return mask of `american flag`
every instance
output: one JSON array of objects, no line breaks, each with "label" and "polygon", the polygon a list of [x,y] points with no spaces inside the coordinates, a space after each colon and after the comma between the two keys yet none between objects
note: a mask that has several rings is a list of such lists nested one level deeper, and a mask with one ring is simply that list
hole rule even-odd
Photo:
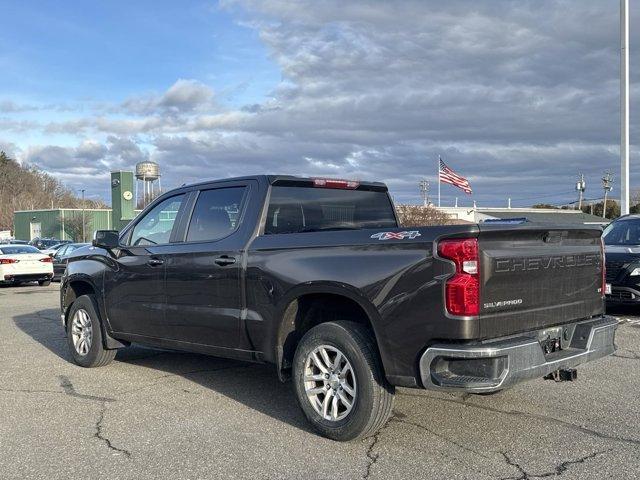
[{"label": "american flag", "polygon": [[452,170],[444,163],[442,159],[439,159],[439,180],[444,183],[448,183],[461,189],[468,194],[472,194],[472,190],[469,183],[467,179],[457,174]]}]

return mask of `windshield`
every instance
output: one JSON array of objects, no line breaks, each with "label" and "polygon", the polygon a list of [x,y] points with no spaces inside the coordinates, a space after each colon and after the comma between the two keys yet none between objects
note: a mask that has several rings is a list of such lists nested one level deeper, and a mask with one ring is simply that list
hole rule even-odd
[{"label": "windshield", "polygon": [[640,245],[640,219],[636,220],[627,220],[614,222],[606,227],[603,233],[603,238],[606,245]]},{"label": "windshield", "polygon": [[21,246],[3,246],[0,250],[0,255],[30,254],[37,253],[41,253],[37,248],[27,245],[23,245],[25,246],[19,245]]}]

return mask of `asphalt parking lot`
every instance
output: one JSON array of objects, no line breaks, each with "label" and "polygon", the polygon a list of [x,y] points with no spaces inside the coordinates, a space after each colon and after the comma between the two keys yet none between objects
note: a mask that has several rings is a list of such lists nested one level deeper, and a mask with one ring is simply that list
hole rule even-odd
[{"label": "asphalt parking lot", "polygon": [[392,420],[376,437],[344,445],[318,437],[309,428],[298,409],[290,385],[278,382],[273,368],[189,354],[134,347],[120,351],[112,365],[97,369],[81,369],[70,362],[58,313],[58,284],[47,287],[29,286],[0,289],[0,479],[106,478],[131,479],[153,478],[356,479],[360,478],[523,479],[560,476],[567,479],[634,478],[640,477],[640,320],[629,309],[615,312],[622,322],[617,333],[618,350],[614,356],[580,367],[578,382],[559,383],[537,380],[491,396],[453,395],[403,389],[398,394]]}]

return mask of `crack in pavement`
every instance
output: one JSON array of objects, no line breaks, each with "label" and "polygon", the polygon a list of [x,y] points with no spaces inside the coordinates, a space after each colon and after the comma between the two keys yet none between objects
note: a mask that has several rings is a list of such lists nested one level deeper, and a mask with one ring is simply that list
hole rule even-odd
[{"label": "crack in pavement", "polygon": [[631,445],[636,447],[640,447],[640,439],[629,438],[607,434],[563,420],[544,415],[514,410],[503,410],[496,408],[458,400],[451,398],[440,398],[427,395],[418,395],[403,392],[401,395],[409,396],[456,404],[471,408],[475,408],[486,411],[513,416],[517,416],[539,420],[550,423],[556,424],[577,432],[582,433],[601,439],[615,441]]},{"label": "crack in pavement", "polygon": [[365,451],[368,461],[365,472],[362,478],[365,480],[369,479],[373,465],[376,463],[380,455],[379,453],[374,453],[374,450],[377,445],[379,441],[379,437],[382,430],[381,428],[372,438],[372,440],[366,452]]},{"label": "crack in pavement", "polygon": [[103,424],[106,411],[106,401],[103,401],[99,415],[95,425],[95,430],[94,437],[100,440],[107,445],[108,448],[114,451],[118,454],[124,454],[126,457],[131,458],[131,452],[125,449],[114,446],[109,438],[104,435],[103,430]]},{"label": "crack in pavement", "polygon": [[242,368],[248,368],[254,366],[253,364],[248,364],[244,365],[234,365],[225,367],[201,369],[175,373],[170,373],[156,377],[153,382],[134,389],[117,392],[120,395],[126,395],[144,390],[155,386],[161,383],[168,378],[177,377],[182,377],[201,373],[216,372],[233,369]]},{"label": "crack in pavement", "polygon": [[456,441],[432,430],[425,426],[415,422],[411,421],[399,416],[393,416],[389,421],[393,421],[404,424],[409,425],[421,429],[434,436],[444,441],[456,446],[462,450],[473,454],[481,457],[488,460],[492,460],[492,458],[479,452]]},{"label": "crack in pavement", "polygon": [[15,393],[40,393],[61,394],[66,394],[63,391],[38,389],[7,389],[1,388],[0,392]]},{"label": "crack in pavement", "polygon": [[82,399],[86,400],[104,402],[102,403],[111,402],[115,402],[117,399],[112,398],[81,394],[77,392],[69,377],[62,375],[58,376],[60,381],[60,385],[63,389],[65,394],[73,397]]},{"label": "crack in pavement", "polygon": [[506,452],[500,452],[508,465],[516,468],[521,475],[519,476],[505,477],[500,480],[528,480],[534,478],[546,478],[556,476],[560,476],[568,470],[570,466],[583,463],[588,460],[613,450],[614,449],[609,449],[605,450],[597,451],[574,460],[567,460],[555,466],[553,471],[537,474],[533,474],[526,471],[521,465],[510,458]]},{"label": "crack in pavement", "polygon": [[104,435],[103,430],[103,423],[108,403],[117,401],[113,398],[88,395],[78,393],[75,388],[69,377],[62,375],[58,377],[60,380],[60,385],[63,389],[63,392],[59,392],[73,397],[91,401],[98,401],[102,405],[95,426],[95,432],[93,436],[106,444],[108,448],[120,454],[121,453],[130,458],[132,453],[127,450],[120,448],[114,446],[109,438]]}]

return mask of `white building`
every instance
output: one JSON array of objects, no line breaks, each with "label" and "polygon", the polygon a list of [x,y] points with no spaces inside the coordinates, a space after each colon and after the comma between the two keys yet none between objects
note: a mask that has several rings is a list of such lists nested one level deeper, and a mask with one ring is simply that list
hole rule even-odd
[{"label": "white building", "polygon": [[462,207],[434,207],[440,211],[447,214],[452,220],[467,221],[473,223],[479,223],[489,220],[525,219],[530,222],[536,222],[560,224],[606,225],[611,221],[609,220],[577,210],[563,209],[521,208]]}]

